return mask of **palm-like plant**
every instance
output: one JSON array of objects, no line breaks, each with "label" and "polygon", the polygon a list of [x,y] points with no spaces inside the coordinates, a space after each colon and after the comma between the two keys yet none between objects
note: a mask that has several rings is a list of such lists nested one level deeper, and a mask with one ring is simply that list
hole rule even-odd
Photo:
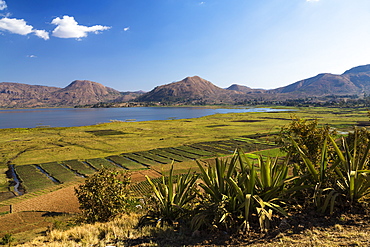
[{"label": "palm-like plant", "polygon": [[197,175],[193,174],[189,170],[187,174],[178,175],[176,178],[173,174],[173,166],[172,164],[168,178],[163,175],[161,183],[154,183],[147,175],[146,178],[150,184],[154,193],[155,208],[142,217],[139,223],[140,226],[147,225],[161,225],[165,224],[172,225],[176,222],[189,216],[190,204],[196,196],[196,185]]},{"label": "palm-like plant", "polygon": [[337,159],[335,163],[335,171],[338,176],[337,184],[349,199],[351,203],[357,202],[361,198],[370,193],[370,177],[369,160],[370,142],[369,140],[365,148],[361,153],[359,150],[359,146],[363,144],[358,142],[359,138],[359,132],[356,128],[354,132],[355,137],[351,146],[354,148],[351,150],[345,138],[342,138],[342,143],[343,153],[340,149],[334,140],[330,135],[329,138],[334,148],[337,155]]},{"label": "palm-like plant", "polygon": [[282,195],[285,191],[285,185],[292,179],[288,177],[288,167],[284,164],[278,163],[277,159],[272,160],[268,158],[265,162],[261,156],[257,165],[252,164],[242,151],[238,150],[230,160],[216,158],[216,165],[205,168],[198,162],[199,169],[201,170],[201,176],[202,182],[200,185],[208,196],[208,204],[201,204],[209,207],[201,209],[200,213],[194,217],[193,222],[194,227],[198,229],[201,225],[208,224],[226,228],[226,229],[238,227],[236,228],[248,230],[250,226],[250,219],[252,214],[257,214],[261,229],[266,231],[269,222],[272,218],[273,211],[285,214],[285,210],[280,206]]},{"label": "palm-like plant", "polygon": [[[301,175],[313,189],[313,201],[318,210],[323,213],[329,208],[330,215],[334,210],[336,200],[341,195],[346,196],[351,203],[357,202],[362,197],[370,193],[370,177],[369,162],[370,140],[364,148],[360,147],[364,144],[359,142],[359,131],[355,129],[354,134],[354,138],[351,138],[352,142],[348,144],[345,138],[342,138],[342,150],[338,145],[332,135],[328,133],[321,149],[321,156],[316,163],[310,159],[292,138],[291,140],[296,149],[299,153],[306,167],[306,174]],[[329,152],[328,145],[331,145],[333,152]]]},{"label": "palm-like plant", "polygon": [[308,188],[313,188],[313,193],[312,195],[314,204],[318,211],[324,213],[329,208],[331,214],[333,213],[334,209],[335,202],[339,194],[334,187],[333,178],[333,171],[336,165],[330,165],[328,157],[328,138],[330,138],[330,134],[327,134],[323,143],[321,150],[321,155],[315,160],[311,160],[296,142],[291,138],[291,142],[298,152],[305,165],[307,169],[303,170],[302,168],[303,173],[300,177],[304,178],[300,181],[308,183]]}]

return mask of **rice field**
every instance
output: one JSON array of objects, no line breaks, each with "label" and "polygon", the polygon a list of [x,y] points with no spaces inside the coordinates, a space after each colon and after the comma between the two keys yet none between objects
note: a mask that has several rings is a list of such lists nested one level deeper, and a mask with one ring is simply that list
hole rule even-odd
[{"label": "rice field", "polygon": [[[27,191],[35,191],[59,183],[65,183],[78,180],[92,174],[97,170],[102,168],[117,169],[125,169],[131,171],[144,170],[162,166],[173,162],[184,163],[200,159],[230,155],[239,147],[246,153],[258,152],[249,156],[257,157],[255,155],[270,156],[280,155],[278,149],[273,143],[273,135],[285,124],[289,124],[292,114],[302,118],[311,119],[317,119],[324,124],[330,124],[345,131],[355,124],[368,122],[366,109],[352,109],[347,111],[337,108],[301,108],[294,112],[247,113],[229,114],[219,114],[195,119],[160,121],[113,123],[90,126],[66,128],[5,129],[0,130],[0,168],[4,169],[1,164],[14,164],[16,172],[22,181],[23,188]],[[124,139],[115,133],[125,133]]]},{"label": "rice field", "polygon": [[[149,169],[153,166],[156,170],[159,166],[166,164],[170,164],[174,161],[178,164],[191,161],[231,154],[238,148],[243,148],[248,147],[248,151],[258,151],[261,147],[265,148],[270,146],[263,144],[257,139],[248,138],[241,141],[233,140],[206,142],[189,145],[180,146],[172,148],[160,148],[146,151],[131,153],[124,153],[120,155],[113,155],[108,157],[82,160],[69,160],[58,162],[51,162],[34,165],[15,166],[15,171],[22,182],[20,183],[26,192],[37,191],[56,184],[65,183],[76,181],[80,178],[86,177],[94,173],[99,169],[103,168],[114,169],[123,169],[131,171],[135,171]],[[272,153],[277,153],[277,148],[271,150]],[[267,151],[257,153],[262,155],[266,154]],[[143,191],[138,194],[143,194]]]}]

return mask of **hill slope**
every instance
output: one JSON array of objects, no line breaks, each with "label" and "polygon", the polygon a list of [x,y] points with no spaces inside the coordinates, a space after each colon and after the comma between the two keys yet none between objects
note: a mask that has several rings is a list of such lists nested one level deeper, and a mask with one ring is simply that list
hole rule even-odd
[{"label": "hill slope", "polygon": [[357,94],[368,93],[370,92],[370,65],[365,65],[356,67],[355,67],[347,71],[340,75],[336,75],[327,73],[320,74],[314,77],[302,80],[281,88],[271,90],[272,93],[283,93],[300,94],[304,94],[312,96],[331,95]]},{"label": "hill slope", "polygon": [[167,102],[190,103],[206,103],[211,101],[214,102],[228,102],[233,99],[233,96],[237,95],[242,93],[235,91],[223,89],[214,85],[210,82],[197,76],[187,77],[180,81],[156,87],[151,91],[137,98],[137,101]]},{"label": "hill slope", "polygon": [[120,92],[111,88],[103,86],[102,84],[90,81],[84,80],[77,80],[74,81],[66,87],[62,89],[52,92],[51,95],[52,98],[56,99],[56,104],[69,105],[79,105],[94,104],[100,102],[105,102],[112,101],[121,96]]},{"label": "hill slope", "polygon": [[81,81],[77,80],[64,88],[41,86],[31,85],[19,83],[8,83],[6,82],[0,83],[0,107],[17,107],[21,108],[36,107],[61,106],[71,106],[89,104],[94,104],[100,102],[105,102],[112,101],[122,96],[119,91],[104,86],[98,83],[85,80]]}]

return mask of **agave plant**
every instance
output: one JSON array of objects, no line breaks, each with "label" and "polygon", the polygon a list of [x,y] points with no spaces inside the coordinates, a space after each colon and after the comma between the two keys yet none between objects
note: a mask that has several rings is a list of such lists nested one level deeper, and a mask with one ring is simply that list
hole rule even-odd
[{"label": "agave plant", "polygon": [[[321,149],[321,156],[318,163],[314,163],[297,144],[293,139],[291,141],[298,151],[307,168],[307,173],[306,180],[314,188],[313,193],[313,201],[318,210],[323,213],[329,209],[330,214],[333,213],[336,201],[339,196],[343,195],[347,197],[351,203],[357,202],[361,198],[370,193],[370,177],[369,162],[370,140],[364,148],[360,147],[364,144],[359,142],[359,131],[355,129],[354,134],[354,138],[351,138],[352,142],[348,144],[345,138],[342,138],[342,150],[338,145],[332,135],[328,133]],[[332,145],[333,153],[329,153],[328,144]]]},{"label": "agave plant", "polygon": [[354,133],[355,137],[352,144],[353,149],[351,150],[345,138],[342,138],[342,143],[343,153],[340,149],[333,138],[329,136],[330,141],[334,147],[337,157],[335,168],[335,171],[338,176],[337,184],[349,199],[351,203],[357,202],[361,198],[370,193],[370,176],[369,161],[370,141],[368,141],[365,149],[361,152],[359,152],[359,146],[363,144],[358,142],[359,136],[359,130],[355,129]]},{"label": "agave plant", "polygon": [[182,220],[188,216],[190,208],[190,204],[196,196],[196,181],[198,177],[196,174],[192,174],[189,169],[188,174],[183,174],[179,175],[175,178],[173,174],[173,164],[168,177],[162,176],[162,180],[161,183],[154,183],[147,175],[146,178],[150,184],[154,193],[154,208],[140,219],[139,226],[150,225],[158,225],[162,226],[165,224],[172,225],[182,219]]},{"label": "agave plant", "polygon": [[257,165],[252,164],[242,151],[238,150],[231,159],[223,159],[217,158],[214,166],[209,165],[208,168],[204,168],[202,164],[198,163],[201,174],[202,183],[200,185],[207,195],[208,201],[201,204],[203,208],[193,219],[193,225],[196,229],[206,224],[227,229],[234,228],[248,230],[250,227],[250,219],[252,214],[257,215],[259,220],[260,228],[266,230],[272,217],[272,212],[286,213],[280,205],[282,202],[282,195],[285,191],[285,185],[292,179],[288,177],[287,167],[283,164],[279,164],[277,159],[272,160],[268,158],[265,162],[261,156]]},{"label": "agave plant", "polygon": [[301,148],[292,138],[291,141],[294,146],[300,155],[303,161],[306,166],[306,173],[301,176],[306,183],[308,183],[308,189],[309,187],[313,188],[313,192],[312,196],[314,205],[315,205],[319,212],[324,213],[329,209],[330,214],[334,213],[334,208],[337,197],[341,194],[334,187],[335,183],[333,181],[333,172],[335,165],[329,164],[328,153],[328,138],[330,138],[330,134],[327,134],[322,146],[321,151],[321,156],[314,160],[309,159],[305,152]]}]

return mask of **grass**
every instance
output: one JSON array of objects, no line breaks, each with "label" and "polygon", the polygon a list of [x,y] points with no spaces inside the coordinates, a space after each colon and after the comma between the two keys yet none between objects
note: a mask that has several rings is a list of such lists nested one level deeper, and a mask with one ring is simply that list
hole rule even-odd
[{"label": "grass", "polygon": [[26,191],[27,192],[32,192],[37,190],[41,190],[51,186],[55,185],[46,175],[41,172],[33,165],[25,165],[23,166],[15,166],[15,170],[18,175],[20,180],[22,181],[22,185]]},{"label": "grass", "polygon": [[[151,160],[161,159],[172,160],[163,156],[167,148],[175,147],[182,151],[201,155],[196,147],[191,144],[202,143],[211,149],[216,147],[215,143],[223,140],[223,146],[233,147],[228,140],[232,139],[239,140],[241,145],[251,149],[257,147],[269,137],[261,137],[257,143],[250,135],[275,133],[285,124],[290,122],[290,113],[286,112],[278,113],[249,113],[216,115],[188,120],[155,121],[141,122],[117,122],[90,126],[67,128],[4,129],[0,131],[0,169],[6,170],[8,163],[16,164],[16,167],[27,167],[31,164],[39,164],[43,166],[48,162],[54,162],[62,160],[84,160],[96,168],[105,167],[119,167],[101,157],[111,157],[118,156],[123,153],[133,153]],[[351,244],[359,243],[364,245],[364,239],[369,239],[368,233],[362,232],[356,234],[345,227],[337,227],[327,232],[323,231],[306,230],[299,234],[303,240],[295,235],[284,233],[270,243],[263,242],[259,245],[257,241],[256,246],[294,246],[324,245],[330,246],[332,239],[338,236],[337,240],[341,238],[350,237],[352,242],[344,242]],[[348,112],[338,108],[303,108],[295,113],[298,117],[309,119],[318,118],[321,123],[327,123],[344,131],[351,129],[351,126],[360,121],[369,121],[365,109],[354,109]],[[185,173],[191,167],[195,172],[197,166],[194,161],[187,159],[187,161],[175,164],[175,174]],[[170,164],[159,164],[152,164],[150,168],[167,175]],[[271,150],[256,152],[262,155],[280,155],[278,149],[275,148]],[[125,230],[126,239],[135,239],[137,233],[133,230]],[[117,229],[108,234],[106,239],[101,239],[99,243],[109,244],[109,235],[116,234],[120,236]],[[65,246],[72,246],[73,238],[71,230],[68,234],[71,243],[66,242]],[[202,150],[204,156],[213,155],[210,151]],[[160,151],[159,155],[146,151],[154,149]],[[331,236],[326,243],[316,238],[323,238]],[[85,240],[81,237],[76,245],[82,245]],[[59,242],[54,246],[63,246],[64,242]],[[151,234],[144,235],[147,239],[151,239]],[[100,230],[107,226],[99,225]],[[153,241],[152,246],[159,245]],[[139,163],[135,162],[137,166],[142,167]],[[250,155],[256,158],[256,153]],[[118,223],[123,230],[123,225]],[[42,240],[47,240],[49,235]],[[95,233],[95,229],[89,232]],[[72,173],[74,178],[78,178]]]},{"label": "grass", "polygon": [[116,156],[111,156],[107,157],[107,158],[115,163],[120,165],[125,168],[129,170],[136,170],[147,169],[147,167],[140,163],[134,161],[122,156],[114,155]]},{"label": "grass", "polygon": [[151,153],[148,151],[141,151],[143,152],[139,152],[133,153],[139,155],[146,158],[157,161],[157,165],[159,163],[167,164],[165,163],[171,163],[172,161],[171,159],[161,156],[156,155]]},{"label": "grass", "polygon": [[205,151],[206,150],[196,149],[198,148],[193,148],[189,146],[178,146],[180,147],[175,147],[175,149],[181,150],[187,152],[196,154],[200,156],[211,156],[209,157],[213,156],[213,153]]},{"label": "grass", "polygon": [[49,175],[53,177],[61,183],[64,183],[73,181],[77,179],[77,177],[72,171],[61,165],[56,162],[48,162],[50,163],[45,163],[38,165],[43,169],[44,169]]},{"label": "grass", "polygon": [[61,162],[70,168],[70,169],[79,173],[80,174],[86,175],[90,175],[96,172],[95,171],[95,170],[90,167],[82,162],[77,160],[69,160]]},{"label": "grass", "polygon": [[195,154],[180,150],[179,150],[175,148],[167,148],[166,151],[174,154],[182,156],[186,158],[193,159],[197,159],[201,157],[200,155]]},{"label": "grass", "polygon": [[[135,152],[157,148],[174,147],[193,143],[226,140],[246,135],[258,133],[269,133],[278,131],[282,125],[289,123],[292,112],[272,112],[268,113],[242,113],[218,114],[195,119],[136,122],[115,122],[89,126],[65,128],[36,128],[0,129],[0,168],[6,168],[6,164],[11,162],[17,165],[44,163],[63,160],[100,158],[123,153]],[[368,121],[365,109],[357,109],[345,112],[338,108],[297,108],[295,114],[299,117],[308,119],[317,118],[322,122],[348,129],[359,121]],[[206,127],[217,125],[220,127],[214,128]]]},{"label": "grass", "polygon": [[176,161],[181,162],[190,160],[190,159],[180,155],[170,152],[170,148],[164,148],[160,149],[154,149],[149,151],[152,153],[161,156],[171,159],[175,160]]},{"label": "grass", "polygon": [[8,187],[9,183],[5,173],[9,169],[5,168],[1,168],[3,169],[0,169],[0,192],[6,192],[8,191]]},{"label": "grass", "polygon": [[123,156],[130,159],[142,164],[149,165],[155,165],[159,163],[154,160],[150,159],[149,159],[145,157],[140,155],[141,154],[132,154],[128,153],[126,154],[122,154],[122,156]]},{"label": "grass", "polygon": [[100,169],[104,168],[111,169],[115,169],[119,168],[119,167],[106,159],[102,158],[96,158],[94,159],[87,159],[86,162],[93,166],[96,169]]},{"label": "grass", "polygon": [[[69,220],[68,216],[50,217],[43,221],[49,221],[51,226],[44,234],[34,238],[31,236],[23,233],[13,234],[16,246],[28,247],[35,246],[69,246],[136,246],[189,246],[193,247],[208,246],[248,246],[252,247],[275,246],[293,247],[320,246],[369,246],[370,232],[370,224],[364,224],[360,225],[352,224],[347,224],[353,220],[358,220],[358,216],[347,215],[350,217],[344,222],[336,221],[331,224],[324,225],[315,223],[317,219],[313,219],[314,224],[307,228],[304,223],[298,226],[300,232],[295,232],[293,224],[285,230],[278,230],[275,234],[267,235],[260,233],[251,233],[237,237],[219,234],[217,237],[204,233],[190,235],[186,233],[181,225],[176,230],[172,227],[157,228],[153,227],[146,227],[139,229],[135,228],[140,216],[140,212],[123,216],[107,223],[101,223],[77,225],[68,225],[68,223],[60,223],[64,220]],[[31,224],[43,226],[42,222],[25,222]]]},{"label": "grass", "polygon": [[[206,157],[231,155],[237,147],[242,147],[245,153],[272,148],[266,142],[271,144],[275,133],[285,124],[290,122],[292,112],[271,112],[269,113],[254,113],[220,114],[189,120],[152,121],[142,122],[115,122],[90,126],[66,128],[3,129],[0,131],[0,169],[5,169],[0,176],[0,191],[7,191],[7,183],[4,172],[7,168],[6,163],[12,163],[18,166],[32,163],[38,164],[50,174],[61,182],[69,182],[78,178],[72,171],[56,163],[66,159],[66,165],[81,174],[88,175],[94,172],[93,168],[98,169],[102,167],[116,168],[123,167],[130,170],[146,169],[157,164],[170,163],[174,160],[180,162]],[[294,113],[299,117],[309,119],[318,118],[322,124],[328,123],[345,131],[358,122],[365,122],[368,118],[365,109],[354,109],[350,111],[344,111],[338,108],[302,108]],[[276,148],[275,151],[261,152],[264,156],[269,153],[274,156],[279,154]],[[91,167],[82,162],[87,162]]]},{"label": "grass", "polygon": [[286,155],[286,153],[281,151],[280,148],[272,148],[274,149],[270,149],[261,151],[254,152],[254,154],[256,154],[264,156],[277,157],[281,157]]}]

